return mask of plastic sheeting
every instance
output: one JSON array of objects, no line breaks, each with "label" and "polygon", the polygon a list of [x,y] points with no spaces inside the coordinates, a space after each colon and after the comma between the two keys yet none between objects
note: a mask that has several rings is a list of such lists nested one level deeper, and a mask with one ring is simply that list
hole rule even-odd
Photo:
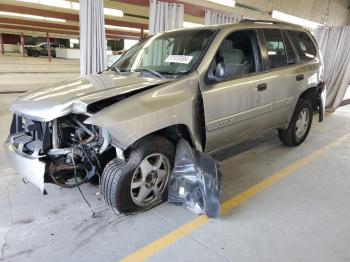
[{"label": "plastic sheeting", "polygon": [[149,17],[149,30],[151,34],[162,32],[183,27],[184,13],[184,5],[182,4],[163,2],[155,0],[150,0]]},{"label": "plastic sheeting", "polygon": [[90,74],[99,73],[107,69],[106,46],[106,41],[104,23],[104,15],[103,0],[80,0],[80,10],[79,14],[80,20],[80,71],[81,75],[86,75]]},{"label": "plastic sheeting", "polygon": [[194,149],[189,145],[187,141],[182,139],[178,142],[176,152],[174,168],[169,179],[169,190],[168,201],[179,205],[183,205],[196,214],[205,214],[209,217],[213,217],[215,218],[220,216],[221,183],[221,170],[219,162],[205,154]]},{"label": "plastic sheeting", "polygon": [[330,111],[335,111],[340,105],[348,88],[350,81],[350,27],[344,26],[331,27],[323,26],[314,31],[315,37],[323,56],[324,66],[324,77],[326,82],[327,88],[326,108]]},{"label": "plastic sheeting", "polygon": [[242,20],[242,16],[229,13],[225,14],[214,12],[215,11],[206,10],[205,13],[205,25],[213,25],[222,24],[235,23],[239,23],[240,20]]}]

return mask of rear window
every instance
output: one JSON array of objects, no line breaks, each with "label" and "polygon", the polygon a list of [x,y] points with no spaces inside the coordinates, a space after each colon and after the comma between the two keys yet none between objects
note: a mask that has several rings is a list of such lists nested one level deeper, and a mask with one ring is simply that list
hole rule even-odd
[{"label": "rear window", "polygon": [[317,51],[310,37],[304,32],[303,32],[288,30],[288,33],[298,53],[301,62],[306,62],[314,59],[316,56]]}]

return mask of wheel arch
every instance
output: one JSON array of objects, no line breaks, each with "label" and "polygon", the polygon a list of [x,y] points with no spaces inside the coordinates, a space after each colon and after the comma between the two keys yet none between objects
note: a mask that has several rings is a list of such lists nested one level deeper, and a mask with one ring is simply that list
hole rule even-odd
[{"label": "wheel arch", "polygon": [[309,101],[312,105],[313,109],[313,111],[318,111],[319,115],[319,122],[322,122],[324,118],[325,109],[326,95],[326,86],[325,82],[320,81],[317,86],[312,86],[314,87],[309,88],[302,93],[301,94],[299,98],[305,99]]},{"label": "wheel arch", "polygon": [[132,150],[134,146],[142,140],[146,139],[148,137],[154,136],[158,136],[166,138],[176,146],[177,142],[182,138],[186,140],[193,147],[198,148],[198,145],[196,143],[190,128],[185,124],[174,124],[169,126],[168,126],[149,133],[140,138],[127,147],[124,151],[124,155],[127,159],[127,157]]},{"label": "wheel arch", "polygon": [[317,91],[317,86],[316,86],[309,88],[304,91],[299,97],[299,99],[303,99],[308,100],[311,104],[313,108],[314,111],[316,111],[318,110],[319,102],[319,95]]},{"label": "wheel arch", "polygon": [[164,137],[171,141],[172,143],[176,144],[179,139],[184,138],[190,145],[194,147],[195,143],[189,128],[187,125],[183,124],[176,124],[161,129],[151,133],[150,135],[156,135]]}]

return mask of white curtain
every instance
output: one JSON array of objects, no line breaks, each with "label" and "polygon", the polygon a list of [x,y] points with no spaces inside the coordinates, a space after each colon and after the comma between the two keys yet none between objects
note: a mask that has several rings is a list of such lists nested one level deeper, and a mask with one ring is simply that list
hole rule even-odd
[{"label": "white curtain", "polygon": [[185,5],[181,4],[162,2],[154,0],[150,0],[149,17],[149,30],[151,34],[179,28],[183,27],[184,13],[184,6]]},{"label": "white curtain", "polygon": [[238,15],[232,14],[226,14],[218,13],[208,10],[206,10],[205,13],[205,25],[228,24],[226,23],[238,23],[242,18],[243,17]]},{"label": "white curtain", "polygon": [[327,92],[326,107],[331,111],[335,111],[337,107],[341,104],[347,89],[350,82],[350,27],[327,27],[319,27],[314,33],[323,57],[324,65],[324,74],[327,87]]},{"label": "white curtain", "polygon": [[81,75],[84,75],[102,72],[106,69],[107,65],[106,50],[106,41],[104,23],[104,19],[103,0],[80,0],[80,69]]}]

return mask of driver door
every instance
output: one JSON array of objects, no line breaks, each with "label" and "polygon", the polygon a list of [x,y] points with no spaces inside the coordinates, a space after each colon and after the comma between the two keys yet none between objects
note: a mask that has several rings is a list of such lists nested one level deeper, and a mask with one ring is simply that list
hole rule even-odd
[{"label": "driver door", "polygon": [[212,62],[207,74],[206,87],[202,89],[202,94],[205,114],[206,136],[206,146],[205,151],[211,153],[225,147],[241,142],[267,128],[269,119],[268,116],[271,110],[271,94],[269,90],[271,83],[270,75],[267,73],[262,73],[261,56],[260,47],[257,35],[255,30],[240,30],[232,33],[224,39]]}]

